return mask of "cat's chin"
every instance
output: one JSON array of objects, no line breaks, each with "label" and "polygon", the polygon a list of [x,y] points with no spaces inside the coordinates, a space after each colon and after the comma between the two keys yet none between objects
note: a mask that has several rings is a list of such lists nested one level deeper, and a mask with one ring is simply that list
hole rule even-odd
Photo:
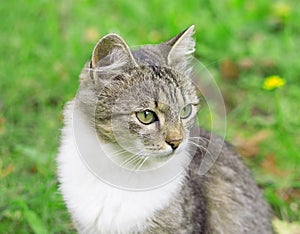
[{"label": "cat's chin", "polygon": [[170,151],[172,152],[166,152],[160,153],[156,152],[158,153],[152,153],[149,157],[153,159],[160,159],[167,160],[167,159],[172,157],[176,154],[175,151]]},{"label": "cat's chin", "polygon": [[169,149],[164,149],[166,150],[154,151],[155,152],[151,151],[149,153],[149,157],[152,158],[168,158],[173,156],[178,152],[180,151]]},{"label": "cat's chin", "polygon": [[149,156],[152,158],[157,158],[157,160],[160,160],[165,161],[170,159],[176,155],[177,155],[184,151],[184,147],[180,147],[175,150],[167,148],[167,149],[152,153]]},{"label": "cat's chin", "polygon": [[162,151],[156,152],[149,154],[150,161],[151,161],[159,163],[165,163],[169,160],[171,159],[178,154],[180,154],[182,151],[182,149],[173,150],[171,149],[167,149]]}]

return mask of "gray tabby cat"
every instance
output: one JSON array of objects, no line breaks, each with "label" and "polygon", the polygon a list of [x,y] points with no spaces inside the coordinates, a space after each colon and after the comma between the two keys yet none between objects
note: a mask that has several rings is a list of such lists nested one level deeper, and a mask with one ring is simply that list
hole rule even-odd
[{"label": "gray tabby cat", "polygon": [[[66,106],[64,114],[65,122],[60,150],[57,160],[60,188],[76,229],[81,233],[255,233],[273,233],[270,221],[270,211],[249,171],[229,144],[225,143],[219,156],[212,168],[204,175],[199,175],[199,168],[206,155],[209,142],[216,148],[220,148],[223,143],[222,139],[194,126],[199,102],[195,88],[189,76],[191,71],[190,62],[195,45],[192,35],[194,27],[192,26],[170,40],[161,44],[143,46],[132,52],[122,38],[115,34],[106,35],[96,44],[91,60],[85,67],[81,75],[79,91],[75,99]],[[181,169],[177,175],[166,183],[143,190],[122,189],[121,186],[114,186],[101,179],[92,169],[94,163],[88,163],[84,160],[96,151],[96,147],[89,144],[96,138],[104,153],[91,157],[102,159],[108,157],[123,170],[131,171],[136,185],[160,180],[165,174],[158,170],[169,163],[172,158],[179,158],[176,164]],[[117,176],[118,171],[107,170],[108,164],[102,163],[100,172],[105,176]],[[150,173],[150,181],[141,181],[143,177],[140,173]],[[80,125],[79,134],[76,139],[74,131]],[[190,163],[186,165],[183,159],[190,159]],[[213,147],[209,154],[217,154]],[[83,146],[78,146],[80,141],[84,141]]]}]

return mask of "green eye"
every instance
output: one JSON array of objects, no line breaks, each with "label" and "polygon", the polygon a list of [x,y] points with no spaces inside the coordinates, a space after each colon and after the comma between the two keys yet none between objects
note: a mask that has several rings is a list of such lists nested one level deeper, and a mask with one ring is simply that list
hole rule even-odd
[{"label": "green eye", "polygon": [[191,115],[192,111],[192,106],[193,105],[189,104],[185,106],[184,106],[181,111],[180,113],[180,117],[181,119],[185,119],[189,117]]},{"label": "green eye", "polygon": [[150,124],[158,120],[158,119],[156,115],[153,111],[147,110],[143,111],[141,111],[136,113],[136,116],[138,120],[142,123],[148,125],[146,124]]}]

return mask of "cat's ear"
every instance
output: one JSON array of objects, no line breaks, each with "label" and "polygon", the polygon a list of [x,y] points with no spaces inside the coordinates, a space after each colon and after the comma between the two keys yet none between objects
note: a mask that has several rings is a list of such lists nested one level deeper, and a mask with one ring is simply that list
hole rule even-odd
[{"label": "cat's ear", "polygon": [[137,65],[129,48],[125,41],[117,34],[108,34],[99,40],[94,49],[92,54],[92,58],[90,67],[98,74],[97,76],[101,78],[107,78],[121,73],[128,68],[137,66]]},{"label": "cat's ear", "polygon": [[163,44],[168,45],[170,48],[167,58],[167,61],[168,65],[174,68],[179,71],[186,73],[189,73],[190,69],[189,65],[193,57],[194,56],[192,56],[195,50],[195,41],[192,36],[193,36],[194,32],[194,25],[193,25],[188,28],[179,34]]}]

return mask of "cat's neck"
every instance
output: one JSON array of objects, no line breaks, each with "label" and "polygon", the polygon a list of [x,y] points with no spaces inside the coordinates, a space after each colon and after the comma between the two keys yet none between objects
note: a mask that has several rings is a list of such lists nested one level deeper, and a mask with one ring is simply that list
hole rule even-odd
[{"label": "cat's neck", "polygon": [[[127,230],[141,230],[147,220],[151,219],[155,212],[166,207],[172,200],[174,194],[178,193],[181,187],[181,183],[184,178],[184,173],[178,176],[170,182],[162,186],[146,191],[128,191],[117,188],[106,183],[95,175],[86,165],[83,161],[79,152],[74,135],[74,129],[72,116],[73,110],[72,102],[65,111],[66,124],[63,130],[63,142],[58,159],[59,171],[59,175],[66,183],[61,184],[61,189],[70,211],[75,220],[89,219],[94,221],[85,229],[78,227],[85,232],[93,232],[100,230],[105,233],[110,233]],[[87,123],[82,119],[82,127],[86,127],[86,129],[81,129],[83,134],[89,132],[89,126],[83,123]]]}]

